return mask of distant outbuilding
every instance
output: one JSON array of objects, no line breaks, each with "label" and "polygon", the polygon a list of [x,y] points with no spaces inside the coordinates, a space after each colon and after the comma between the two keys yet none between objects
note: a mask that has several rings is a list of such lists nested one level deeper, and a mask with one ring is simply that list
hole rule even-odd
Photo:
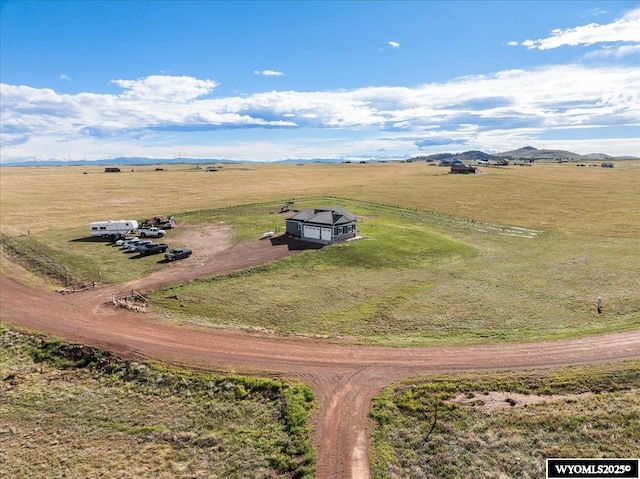
[{"label": "distant outbuilding", "polygon": [[614,164],[611,162],[603,162],[601,165],[601,167],[606,168],[614,168]]},{"label": "distant outbuilding", "polygon": [[450,168],[450,172],[453,174],[471,174],[476,173],[476,167],[469,165],[463,164],[465,163],[459,162],[461,163],[456,163],[452,164]]},{"label": "distant outbuilding", "polygon": [[105,167],[105,172],[108,173],[116,173],[121,172],[120,168],[114,167]]},{"label": "distant outbuilding", "polygon": [[323,208],[311,208],[300,211],[286,220],[286,233],[297,237],[302,240],[325,244],[331,244],[337,242],[345,241],[356,236],[356,227],[357,217],[345,209],[337,207],[327,207]]}]

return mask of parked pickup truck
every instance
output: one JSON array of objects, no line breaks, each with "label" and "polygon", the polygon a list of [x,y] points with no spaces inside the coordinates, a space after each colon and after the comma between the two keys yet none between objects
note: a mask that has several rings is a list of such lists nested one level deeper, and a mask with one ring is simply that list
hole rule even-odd
[{"label": "parked pickup truck", "polygon": [[172,261],[189,257],[192,253],[193,252],[189,249],[184,248],[186,249],[173,249],[164,255],[166,260],[168,261]]},{"label": "parked pickup truck", "polygon": [[138,250],[140,256],[145,256],[154,254],[163,253],[168,249],[168,245],[163,243],[158,244],[154,244],[146,245],[141,246]]},{"label": "parked pickup truck", "polygon": [[141,228],[139,229],[139,233],[140,237],[152,237],[159,238],[163,237],[166,233],[166,231],[157,227],[148,227],[146,228]]}]

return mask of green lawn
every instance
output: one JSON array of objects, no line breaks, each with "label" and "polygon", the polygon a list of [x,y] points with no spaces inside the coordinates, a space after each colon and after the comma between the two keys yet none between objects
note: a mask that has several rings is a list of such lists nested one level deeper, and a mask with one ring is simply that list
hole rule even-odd
[{"label": "green lawn", "polygon": [[[297,208],[328,201],[348,208],[360,217],[359,233],[365,239],[308,251],[282,262],[234,274],[172,287],[152,294],[151,299],[157,311],[165,310],[172,319],[228,327],[259,328],[286,335],[319,335],[333,339],[400,345],[458,344],[501,341],[528,341],[576,336],[637,328],[640,323],[640,301],[633,287],[640,279],[634,259],[638,241],[631,238],[601,238],[526,230],[459,219],[418,210],[373,203],[331,198],[295,202]],[[272,207],[249,206],[255,222],[240,220],[239,225],[267,224]],[[215,221],[223,219],[235,225],[234,216],[248,217],[242,207],[207,213]],[[241,227],[238,234],[255,237],[255,226]],[[598,295],[604,299],[604,314],[597,315],[595,306]]]}]

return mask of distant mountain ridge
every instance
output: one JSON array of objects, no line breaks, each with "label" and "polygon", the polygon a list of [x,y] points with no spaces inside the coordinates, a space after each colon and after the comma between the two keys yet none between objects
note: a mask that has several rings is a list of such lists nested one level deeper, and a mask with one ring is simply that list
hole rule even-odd
[{"label": "distant mountain ridge", "polygon": [[[262,163],[261,161],[251,160],[234,160],[214,158],[166,158],[162,159],[143,157],[120,157],[116,158],[91,160],[59,160],[55,159],[45,160],[35,160],[33,159],[1,163],[0,167],[35,166],[133,166],[179,164],[203,165],[220,164],[241,164]],[[306,163],[341,163],[345,159],[291,159],[271,161],[264,163],[291,163],[295,164]]]},{"label": "distant mountain ridge", "polygon": [[[528,145],[519,149],[498,153],[490,154],[477,150],[472,150],[460,153],[440,153],[415,157],[403,160],[399,158],[351,158],[352,161],[364,160],[373,162],[380,161],[423,161],[427,160],[440,161],[447,159],[456,159],[466,162],[472,162],[478,160],[497,160],[501,159],[534,161],[539,160],[565,160],[576,161],[623,160],[640,159],[640,158],[628,156],[616,157],[600,153],[582,155],[564,150],[537,149]],[[169,164],[232,164],[263,163],[255,160],[243,160],[188,158],[175,158],[157,159],[145,157],[120,157],[107,159],[89,160],[59,160],[55,159],[43,160],[37,160],[33,159],[1,163],[0,167],[21,166],[118,166],[126,165],[133,166]],[[345,162],[346,158],[317,158],[313,159],[291,159],[270,161],[267,163],[284,163],[299,164],[322,163],[338,163]]]},{"label": "distant mountain ridge", "polygon": [[514,150],[492,154],[488,154],[481,151],[475,150],[459,153],[441,153],[413,158],[414,161],[425,160],[441,161],[445,159],[458,160],[471,162],[477,160],[497,160],[501,159],[514,160],[525,160],[529,161],[546,160],[556,161],[557,160],[584,161],[593,160],[622,160],[639,159],[631,156],[615,157],[600,153],[596,153],[583,155],[564,150],[537,149],[531,146],[527,146]]},{"label": "distant mountain ridge", "polygon": [[157,159],[145,157],[121,157],[115,158],[92,160],[58,160],[54,159],[46,160],[28,160],[8,162],[0,165],[1,166],[101,166],[118,166],[127,165],[131,166],[140,165],[181,164],[201,164],[222,163],[226,164],[243,163],[243,161],[237,161],[222,159],[205,159],[179,158]]}]

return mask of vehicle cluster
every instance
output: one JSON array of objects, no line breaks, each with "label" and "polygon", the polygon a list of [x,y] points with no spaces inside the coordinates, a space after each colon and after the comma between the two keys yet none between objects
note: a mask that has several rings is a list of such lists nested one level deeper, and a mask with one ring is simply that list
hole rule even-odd
[{"label": "vehicle cluster", "polygon": [[139,257],[163,253],[166,261],[172,261],[189,257],[192,253],[191,249],[183,248],[170,249],[166,243],[155,242],[146,238],[154,238],[158,240],[166,235],[166,229],[174,228],[176,223],[172,216],[168,217],[157,216],[144,221],[139,225],[136,220],[116,220],[98,221],[90,223],[90,236],[95,237],[110,238],[113,244],[128,253],[137,253]]},{"label": "vehicle cluster", "polygon": [[140,256],[145,256],[163,253],[166,261],[172,261],[189,257],[192,253],[191,249],[183,248],[178,248],[167,251],[170,247],[165,243],[157,243],[147,239],[142,239],[137,236],[123,235],[119,235],[114,237],[113,245],[129,253],[136,253]]}]

